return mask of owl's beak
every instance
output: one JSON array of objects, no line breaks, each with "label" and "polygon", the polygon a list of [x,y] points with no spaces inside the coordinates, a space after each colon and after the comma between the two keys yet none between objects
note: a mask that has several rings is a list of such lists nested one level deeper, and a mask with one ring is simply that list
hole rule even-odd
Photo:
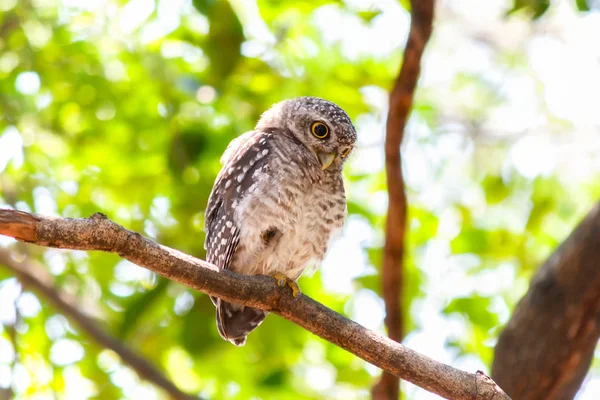
[{"label": "owl's beak", "polygon": [[335,152],[328,153],[324,152],[318,152],[318,157],[320,162],[322,166],[322,170],[326,170],[333,162],[335,159],[337,155]]}]

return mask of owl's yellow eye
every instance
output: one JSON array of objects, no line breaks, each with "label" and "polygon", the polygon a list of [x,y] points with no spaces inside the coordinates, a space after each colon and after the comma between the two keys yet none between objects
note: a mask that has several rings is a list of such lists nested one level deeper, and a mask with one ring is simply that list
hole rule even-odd
[{"label": "owl's yellow eye", "polygon": [[347,149],[346,147],[346,149],[342,151],[341,156],[343,158],[344,158],[350,153],[351,149],[349,146]]},{"label": "owl's yellow eye", "polygon": [[314,136],[320,139],[325,139],[329,134],[329,130],[328,126],[321,122],[314,122],[311,126],[311,131]]}]

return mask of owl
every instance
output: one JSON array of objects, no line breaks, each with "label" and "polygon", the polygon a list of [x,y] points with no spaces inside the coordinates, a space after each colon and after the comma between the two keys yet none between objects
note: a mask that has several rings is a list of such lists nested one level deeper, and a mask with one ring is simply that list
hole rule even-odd
[{"label": "owl", "polygon": [[[221,159],[223,166],[215,181],[205,212],[205,221],[207,261],[221,268],[248,275],[260,274],[274,276],[280,286],[289,285],[295,297],[299,290],[296,282],[307,266],[317,264],[324,258],[331,236],[342,228],[347,212],[342,172],[343,164],[355,145],[356,131],[348,115],[337,104],[315,97],[300,97],[275,104],[261,116],[254,130],[242,135],[230,142]],[[268,312],[211,298],[216,308],[217,327],[222,338],[238,346],[245,345],[247,335],[265,319]]]}]

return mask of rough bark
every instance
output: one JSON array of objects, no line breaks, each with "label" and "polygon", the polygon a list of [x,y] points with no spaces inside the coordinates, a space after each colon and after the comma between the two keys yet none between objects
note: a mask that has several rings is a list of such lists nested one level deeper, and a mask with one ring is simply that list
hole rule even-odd
[{"label": "rough bark", "polygon": [[158,244],[109,220],[106,216],[98,213],[87,219],[51,218],[19,211],[0,209],[0,234],[13,237],[19,240],[43,246],[81,250],[98,250],[116,253],[125,259],[189,287],[226,300],[273,312],[390,373],[445,398],[457,400],[492,399],[510,399],[492,380],[482,373],[468,373],[433,360],[363,327],[304,295],[293,298],[288,288],[278,288],[274,279],[263,276],[242,276],[226,270],[219,270],[216,266],[178,251]]},{"label": "rough bark", "polygon": [[562,400],[573,399],[582,383],[589,368],[600,333],[600,235],[600,202],[591,211],[575,230],[538,271],[532,280],[528,292],[517,306],[509,322],[502,333],[495,348],[495,357],[492,369],[492,376],[513,398],[523,400]]},{"label": "rough bark", "polygon": [[[401,68],[390,97],[386,129],[385,154],[386,158],[386,172],[389,202],[386,224],[386,236],[382,272],[382,293],[386,311],[385,322],[390,338],[398,342],[402,341],[404,333],[402,298],[404,277],[403,276],[403,266],[407,212],[407,202],[400,155],[400,149],[404,136],[405,128],[412,106],[414,94],[420,72],[421,59],[428,40],[431,34],[434,9],[434,0],[412,0],[411,25]],[[378,382],[372,389],[372,399],[377,400],[395,400],[399,398],[400,391],[398,377],[384,372]]]},{"label": "rough bark", "polygon": [[134,351],[125,344],[103,330],[92,318],[80,311],[75,300],[59,292],[51,283],[51,278],[39,264],[27,258],[19,261],[12,257],[9,250],[0,248],[0,267],[4,266],[10,270],[18,277],[21,284],[40,294],[68,318],[74,322],[99,345],[112,350],[120,356],[123,362],[127,364],[143,378],[165,390],[172,398],[188,400],[197,398],[181,391],[155,367],[146,359]]}]

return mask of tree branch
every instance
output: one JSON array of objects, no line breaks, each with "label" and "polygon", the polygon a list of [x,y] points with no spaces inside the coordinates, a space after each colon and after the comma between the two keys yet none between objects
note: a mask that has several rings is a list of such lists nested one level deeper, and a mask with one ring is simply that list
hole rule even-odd
[{"label": "tree branch", "polygon": [[286,288],[279,288],[272,278],[258,275],[239,275],[227,270],[219,270],[216,266],[156,243],[111,221],[104,215],[97,213],[86,219],[77,219],[46,217],[13,210],[0,209],[0,234],[13,237],[19,240],[43,246],[81,250],[98,250],[116,253],[123,258],[184,285],[230,302],[234,302],[276,313],[328,341],[395,375],[427,390],[449,399],[460,400],[489,399],[510,399],[492,380],[480,373],[472,374],[451,367],[433,360],[363,327],[304,295],[293,298]]},{"label": "tree branch", "polygon": [[29,287],[44,297],[66,316],[77,323],[81,329],[101,346],[112,350],[119,355],[122,360],[137,372],[139,376],[160,387],[175,399],[198,399],[181,391],[155,367],[147,360],[132,350],[116,338],[111,336],[98,326],[91,318],[80,311],[75,300],[61,293],[52,285],[50,276],[41,265],[29,259],[18,261],[13,258],[9,250],[0,248],[0,266],[4,266],[15,274],[22,284]]},{"label": "tree branch", "polygon": [[532,280],[529,290],[517,306],[509,322],[502,333],[495,348],[495,357],[492,368],[494,378],[515,398],[526,400],[561,400],[574,398],[582,383],[589,368],[600,334],[598,319],[600,308],[600,203],[598,203],[563,244],[555,252],[538,271]]},{"label": "tree branch", "polygon": [[[434,9],[434,0],[412,0],[411,5],[411,25],[401,68],[390,97],[386,131],[385,153],[386,157],[386,171],[389,202],[386,224],[386,236],[382,274],[382,290],[386,313],[385,321],[389,337],[398,342],[402,341],[404,333],[404,320],[402,304],[403,282],[403,262],[405,250],[405,238],[407,214],[407,202],[400,155],[400,149],[404,136],[405,128],[412,106],[414,94],[420,72],[421,59],[428,40],[431,34]],[[399,380],[395,376],[384,372],[379,381],[372,389],[373,400],[395,400],[399,398]]]}]

